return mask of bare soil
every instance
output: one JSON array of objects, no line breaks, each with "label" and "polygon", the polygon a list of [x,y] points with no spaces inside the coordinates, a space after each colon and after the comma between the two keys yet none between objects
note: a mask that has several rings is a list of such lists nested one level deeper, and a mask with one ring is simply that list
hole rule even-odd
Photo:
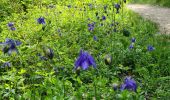
[{"label": "bare soil", "polygon": [[170,8],[164,8],[157,6],[146,5],[134,4],[131,4],[127,5],[127,7],[137,13],[138,13],[145,18],[146,18],[152,21],[157,23],[159,25],[160,31],[162,34],[170,34]]}]

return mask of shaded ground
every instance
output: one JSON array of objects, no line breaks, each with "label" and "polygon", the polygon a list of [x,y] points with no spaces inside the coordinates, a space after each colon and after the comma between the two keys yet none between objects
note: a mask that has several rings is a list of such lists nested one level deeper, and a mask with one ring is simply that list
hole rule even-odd
[{"label": "shaded ground", "polygon": [[128,5],[127,6],[127,7],[135,12],[140,14],[142,16],[153,21],[154,22],[159,23],[157,24],[161,27],[160,28],[161,33],[170,34],[170,8],[163,8],[156,6],[145,5],[135,4],[130,4]]}]

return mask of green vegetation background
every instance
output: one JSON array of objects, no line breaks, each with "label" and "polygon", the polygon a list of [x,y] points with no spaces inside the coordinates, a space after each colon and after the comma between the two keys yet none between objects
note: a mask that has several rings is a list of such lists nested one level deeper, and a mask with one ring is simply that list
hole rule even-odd
[{"label": "green vegetation background", "polygon": [[[12,61],[12,68],[1,69],[0,74],[1,83],[0,88],[0,99],[7,100],[22,100],[26,99],[31,100],[52,100],[51,98],[58,100],[63,100],[63,98],[70,100],[80,99],[91,100],[96,94],[99,99],[106,99],[133,100],[156,99],[167,100],[170,96],[169,84],[170,80],[170,58],[169,43],[170,37],[159,34],[155,24],[147,20],[140,17],[136,14],[125,9],[124,15],[125,19],[121,21],[121,15],[116,15],[121,27],[121,24],[128,23],[124,27],[132,33],[130,37],[124,37],[121,32],[107,34],[108,26],[102,27],[99,26],[94,34],[86,32],[87,28],[87,23],[83,23],[82,20],[86,20],[86,17],[81,18],[79,13],[75,14],[77,19],[68,18],[67,14],[72,14],[73,10],[67,9],[66,10],[68,3],[64,0],[65,4],[60,4],[57,10],[55,8],[45,9],[49,7],[52,0],[45,0],[41,5],[40,0],[36,0],[32,3],[31,0],[1,0],[0,5],[0,24],[2,37],[0,41],[3,42],[6,36],[13,38],[20,39],[23,43],[19,48],[21,55],[13,56],[12,57],[4,56],[1,51],[0,54],[1,65],[6,61]],[[97,61],[100,75],[96,76],[94,70],[91,69],[87,71],[81,72],[80,76],[77,76],[72,70],[74,66],[74,62],[78,55],[79,49],[84,46],[85,49],[90,51]],[[126,91],[122,92],[118,91],[114,91],[112,85],[115,83],[122,83],[125,71],[129,70],[131,63],[136,65],[132,72],[133,75],[138,84],[138,88],[137,93]],[[49,61],[45,62],[40,60],[36,55],[37,52],[42,52],[41,45],[47,45],[54,49],[55,55],[54,61]],[[45,32],[41,30],[42,26],[36,23],[36,18],[37,18],[43,15],[45,16],[47,23],[53,23],[47,25]],[[14,32],[9,31],[5,24],[11,21],[15,21],[18,30],[13,34]],[[113,64],[110,66],[104,64],[104,56],[110,53],[113,58]],[[137,39],[134,50],[129,51],[129,48],[131,36]],[[155,47],[155,51],[151,52],[147,52],[147,44],[151,44]],[[61,38],[58,34],[56,27],[60,27],[63,36]],[[93,35],[98,35],[99,41],[93,41]],[[62,10],[64,14],[59,16],[58,9]],[[94,83],[97,88],[97,94],[94,93]],[[157,2],[150,2],[147,0],[142,0],[156,5]],[[57,16],[51,12],[56,11],[58,16]],[[43,34],[44,34],[43,39],[38,37]],[[57,4],[56,0],[53,0],[53,4]],[[106,25],[112,21],[107,20]],[[65,70],[61,69],[64,64]],[[38,45],[36,41],[41,41]],[[58,72],[54,69],[58,67]],[[91,17],[94,18],[94,14],[92,14]],[[63,20],[65,16],[67,20]],[[73,19],[70,23],[69,19]],[[75,42],[79,40],[79,44]],[[97,56],[101,51],[101,55]],[[53,41],[55,42],[49,42],[49,40]],[[49,11],[47,15],[46,11]],[[57,17],[57,20],[54,18]]]},{"label": "green vegetation background", "polygon": [[150,4],[163,6],[166,7],[170,7],[170,0],[132,0],[133,3],[140,3],[145,4],[146,3]]}]

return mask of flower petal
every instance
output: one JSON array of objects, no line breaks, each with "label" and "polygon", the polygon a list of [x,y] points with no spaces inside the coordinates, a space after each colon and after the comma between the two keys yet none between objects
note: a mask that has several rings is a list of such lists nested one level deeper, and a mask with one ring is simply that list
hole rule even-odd
[{"label": "flower petal", "polygon": [[84,70],[87,70],[89,66],[89,63],[86,61],[84,61],[81,66],[82,66],[83,71]]},{"label": "flower petal", "polygon": [[89,53],[88,58],[89,64],[93,66],[95,68],[96,68],[96,64],[94,59]]},{"label": "flower petal", "polygon": [[125,89],[126,88],[126,84],[122,84],[120,88],[121,91]]}]

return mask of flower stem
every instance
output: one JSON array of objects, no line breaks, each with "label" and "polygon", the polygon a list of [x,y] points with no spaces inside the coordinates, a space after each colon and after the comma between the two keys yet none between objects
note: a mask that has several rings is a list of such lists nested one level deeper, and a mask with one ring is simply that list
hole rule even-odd
[{"label": "flower stem", "polygon": [[97,99],[97,92],[96,83],[97,79],[96,81],[98,74],[98,70],[96,69],[95,75],[96,74],[94,78],[94,89],[95,99]]},{"label": "flower stem", "polygon": [[63,88],[64,98],[65,100],[65,80],[63,78]]}]

